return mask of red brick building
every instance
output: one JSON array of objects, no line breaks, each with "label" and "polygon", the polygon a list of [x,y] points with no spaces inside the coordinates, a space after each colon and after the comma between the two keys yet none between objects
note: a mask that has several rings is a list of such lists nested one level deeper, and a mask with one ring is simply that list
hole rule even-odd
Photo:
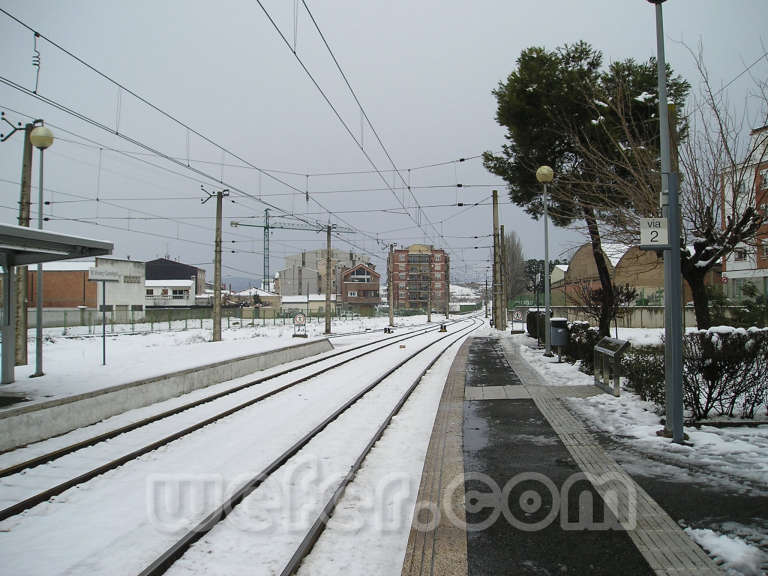
[{"label": "red brick building", "polygon": [[388,274],[392,281],[393,302],[395,309],[419,309],[426,310],[430,292],[431,296],[432,309],[443,312],[448,307],[450,295],[449,290],[450,270],[449,256],[441,249],[436,249],[432,246],[419,244],[415,244],[403,249],[391,251],[388,263]]},{"label": "red brick building", "polygon": [[[97,282],[88,282],[88,270],[96,265],[94,261],[87,262],[52,262],[43,264],[43,308],[75,308],[82,305],[94,309],[97,305]],[[37,272],[36,266],[29,266],[27,277],[27,300],[30,307],[34,307],[37,297]]]},{"label": "red brick building", "polygon": [[380,275],[374,269],[374,265],[361,263],[349,268],[343,269],[340,274],[340,299],[345,308],[364,314],[371,314],[380,302]]}]

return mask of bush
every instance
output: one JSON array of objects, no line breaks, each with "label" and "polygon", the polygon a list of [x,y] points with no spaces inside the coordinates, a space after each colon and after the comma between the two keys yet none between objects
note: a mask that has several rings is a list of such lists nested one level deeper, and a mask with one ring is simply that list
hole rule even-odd
[{"label": "bush", "polygon": [[752,418],[757,407],[765,403],[768,390],[768,329],[747,329],[722,326],[687,334],[684,339],[683,350],[683,386],[684,402],[695,420],[707,418],[711,414],[730,416],[738,415],[745,418]]},{"label": "bush", "polygon": [[538,334],[538,327],[537,316],[541,313],[536,311],[531,310],[527,312],[526,319],[526,327],[528,334],[531,338],[537,338]]},{"label": "bush", "polygon": [[588,322],[574,322],[569,324],[569,341],[565,353],[567,358],[572,362],[581,361],[581,369],[588,374],[594,373],[594,348],[599,339],[598,333],[598,329],[590,327]]},{"label": "bush", "polygon": [[665,367],[663,346],[641,346],[630,348],[622,358],[621,363],[622,374],[626,377],[627,383],[642,399],[661,405],[665,405]]}]

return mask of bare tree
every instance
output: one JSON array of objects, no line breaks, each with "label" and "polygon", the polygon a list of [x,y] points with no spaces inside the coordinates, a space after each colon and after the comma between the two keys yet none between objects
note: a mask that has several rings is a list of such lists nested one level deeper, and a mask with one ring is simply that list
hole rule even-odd
[{"label": "bare tree", "polygon": [[[598,322],[604,311],[604,304],[601,287],[594,287],[592,282],[587,281],[583,281],[578,283],[574,286],[573,291],[569,296],[569,300],[586,316]],[[612,307],[609,312],[611,318],[621,318],[628,312],[628,308],[635,300],[637,296],[636,290],[628,285],[621,286],[613,285],[612,288],[614,296],[612,303]]]},{"label": "bare tree", "polygon": [[[738,114],[730,104],[724,90],[714,90],[700,51],[693,54],[701,77],[701,88],[687,116],[677,119],[673,116],[670,125],[679,127],[679,133],[673,130],[673,164],[679,173],[684,237],[680,240],[681,272],[691,289],[698,328],[708,328],[711,324],[708,295],[705,279],[710,271],[739,246],[754,250],[757,232],[766,221],[766,214],[757,208],[755,180],[756,167],[766,160],[768,148],[768,130],[750,130],[768,125],[768,102],[765,79],[754,79],[755,90]],[[659,194],[661,183],[658,155],[658,141],[647,136],[647,131],[638,126],[631,113],[632,99],[618,92],[593,106],[596,117],[609,114],[617,120],[604,126],[603,137],[611,141],[619,156],[605,152],[611,148],[582,137],[578,142],[579,154],[587,160],[585,164],[594,172],[588,180],[606,183],[605,189],[621,191],[615,195],[608,193],[596,198],[594,207],[600,218],[603,239],[629,245],[638,243],[640,217],[660,216]],[[750,116],[748,110],[750,105],[758,111]]]}]

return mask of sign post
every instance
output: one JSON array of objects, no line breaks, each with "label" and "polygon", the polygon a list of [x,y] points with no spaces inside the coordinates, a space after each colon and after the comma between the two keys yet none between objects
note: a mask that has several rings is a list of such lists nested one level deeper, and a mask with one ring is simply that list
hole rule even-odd
[{"label": "sign post", "polygon": [[98,281],[102,282],[102,344],[103,360],[102,365],[106,365],[106,286],[107,282],[117,282],[121,279],[119,273],[113,271],[99,270],[95,268],[90,268],[88,281]]},{"label": "sign post", "polygon": [[293,337],[307,338],[306,327],[306,316],[300,313],[295,315],[293,319],[294,329]]}]

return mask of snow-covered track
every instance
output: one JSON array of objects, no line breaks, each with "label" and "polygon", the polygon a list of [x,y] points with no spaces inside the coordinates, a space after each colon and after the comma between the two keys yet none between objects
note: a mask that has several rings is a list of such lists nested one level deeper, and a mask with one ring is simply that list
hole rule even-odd
[{"label": "snow-covered track", "polygon": [[165,573],[196,542],[205,536],[232,513],[242,501],[258,488],[275,472],[286,464],[317,436],[366,395],[426,350],[445,340],[450,339],[411,383],[373,435],[323,509],[281,573],[285,575],[293,574],[319,538],[336,505],[362,465],[366,457],[411,395],[427,372],[455,343],[483,325],[483,321],[472,318],[471,325],[454,333],[450,333],[416,350],[376,379],[348,400],[275,459],[264,469],[245,483],[204,519],[152,562],[138,576],[158,576]]},{"label": "snow-covered track", "polygon": [[[174,416],[186,411],[215,401],[235,393],[301,369],[341,356],[347,356],[340,360],[245,401],[141,447],[46,489],[36,493],[0,510],[0,521],[16,515],[72,488],[114,469],[235,413],[313,378],[383,349],[437,330],[439,327],[429,327],[389,337],[324,356],[208,396],[76,443],[0,470],[0,478],[25,473],[30,469],[124,434]],[[459,319],[455,323],[467,322],[467,319]]]}]

